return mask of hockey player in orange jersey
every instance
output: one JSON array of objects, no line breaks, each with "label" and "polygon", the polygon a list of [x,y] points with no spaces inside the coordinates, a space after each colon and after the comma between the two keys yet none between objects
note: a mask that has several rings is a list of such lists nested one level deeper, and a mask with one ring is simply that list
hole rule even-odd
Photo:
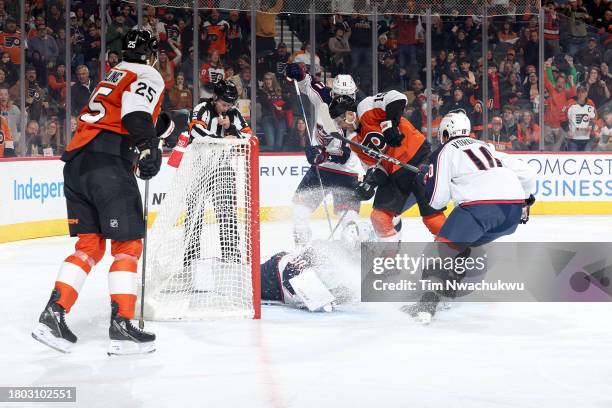
[{"label": "hockey player in orange jersey", "polygon": [[[398,91],[393,90],[365,98],[357,106],[353,98],[344,95],[333,99],[329,109],[330,115],[342,128],[355,130],[352,137],[353,141],[409,164],[417,167],[426,160],[430,152],[430,147],[424,136],[406,119],[402,116],[406,103],[406,97]],[[378,237],[382,242],[395,242],[400,240],[401,221],[399,215],[416,203],[413,195],[413,182],[415,174],[399,166],[386,161],[380,161],[358,148],[351,146],[368,170],[357,191],[358,195],[364,200],[374,197],[373,209],[371,220]],[[430,213],[427,208],[419,208],[425,224],[431,231],[436,230],[443,221],[443,215]]]},{"label": "hockey player in orange jersey", "polygon": [[10,129],[8,125],[8,121],[5,117],[0,117],[0,158],[5,157],[12,157],[16,156],[14,143],[12,137]]},{"label": "hockey player in orange jersey", "polygon": [[89,273],[105,254],[106,240],[110,239],[111,254],[114,258],[108,276],[111,307],[109,354],[128,354],[155,351],[155,335],[135,328],[131,322],[135,312],[138,261],[142,251],[142,241],[145,231],[141,198],[135,175],[146,181],[157,174],[161,165],[160,136],[173,125],[167,114],[160,115],[160,106],[163,98],[164,84],[162,77],[151,65],[157,51],[157,41],[148,30],[134,29],[127,32],[123,40],[123,62],[115,66],[98,85],[78,117],[77,130],[61,159],[66,162],[64,169],[64,186],[70,235],[78,237],[74,253],[66,258],[60,268],[51,296],[31,336],[58,351],[69,352],[78,339],[67,326],[64,315],[72,309]]}]

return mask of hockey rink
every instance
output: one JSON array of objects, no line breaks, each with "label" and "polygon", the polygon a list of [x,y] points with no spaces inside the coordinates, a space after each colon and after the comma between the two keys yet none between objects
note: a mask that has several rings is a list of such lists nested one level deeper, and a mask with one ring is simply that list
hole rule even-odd
[{"label": "hockey rink", "polygon": [[[400,304],[367,304],[345,307],[333,313],[311,313],[279,306],[263,306],[262,320],[225,320],[194,322],[147,322],[146,329],[157,333],[157,352],[145,356],[107,357],[109,310],[107,272],[111,259],[108,255],[92,272],[67,322],[79,339],[71,354],[61,354],[35,341],[29,334],[49,296],[60,263],[73,249],[74,239],[59,237],[0,244],[1,325],[0,386],[76,386],[77,404],[53,403],[48,406],[111,407],[221,407],[225,408],[408,407],[502,407],[591,408],[612,406],[611,377],[612,303],[503,303],[456,304],[449,310],[440,311],[431,326],[421,326],[399,311]],[[535,216],[507,241],[609,241],[612,230],[612,216]],[[261,237],[262,261],[277,251],[292,249],[291,223],[287,222],[263,223]],[[418,218],[404,218],[403,241],[428,241],[432,239]],[[315,235],[324,239],[328,233],[326,221],[315,221]],[[46,405],[9,403],[6,407]]]}]

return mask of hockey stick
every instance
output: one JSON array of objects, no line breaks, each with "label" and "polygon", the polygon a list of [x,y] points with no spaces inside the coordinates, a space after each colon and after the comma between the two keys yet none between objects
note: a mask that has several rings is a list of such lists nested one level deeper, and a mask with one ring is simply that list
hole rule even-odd
[{"label": "hockey stick", "polygon": [[143,244],[142,265],[141,288],[141,294],[139,326],[141,330],[144,328],[144,308],[145,286],[146,257],[147,251],[147,239],[148,217],[148,207],[149,185],[149,180],[145,180],[144,206],[144,210],[143,215],[145,227],[144,231]]},{"label": "hockey stick", "polygon": [[331,232],[331,233],[327,239],[328,240],[334,239],[333,238],[333,237],[336,231],[339,227],[344,219],[348,213],[349,209],[345,209],[342,215]]},{"label": "hockey stick", "polygon": [[[322,199],[325,212],[328,223],[329,229],[332,236],[335,230],[332,227],[331,219],[327,205],[326,194],[323,185],[318,165],[314,165],[314,166],[319,183],[321,191],[323,197]],[[295,90],[299,101],[307,132],[309,136],[308,141],[309,145],[313,145],[311,139],[312,135],[309,128],[308,121],[306,117],[305,110],[302,99],[300,91],[298,85],[297,80],[293,80]]]},{"label": "hockey stick", "polygon": [[418,174],[420,171],[417,167],[404,163],[397,159],[386,155],[375,149],[370,148],[345,137],[336,131],[337,127],[334,121],[331,117],[327,106],[322,104],[319,108],[319,117],[322,123],[324,132],[330,137],[332,137],[360,149],[365,153],[379,161],[383,160],[399,166],[407,170]]},{"label": "hockey stick", "polygon": [[[143,215],[144,225],[143,247],[142,260],[141,292],[141,305],[139,321],[139,327],[142,331],[144,327],[144,308],[146,264],[147,242],[148,218],[148,208],[149,186],[149,180],[145,180],[144,207]],[[167,137],[175,130],[174,122],[171,121],[167,129],[160,137],[158,148],[161,150]]]},{"label": "hockey stick", "polygon": [[383,160],[399,166],[407,170],[417,174],[420,172],[419,168],[403,162],[393,157],[388,156],[375,149],[370,148],[359,143],[353,141],[347,138],[336,132],[328,134],[332,137],[347,143],[351,145],[361,149],[365,153],[374,158],[379,160]]}]

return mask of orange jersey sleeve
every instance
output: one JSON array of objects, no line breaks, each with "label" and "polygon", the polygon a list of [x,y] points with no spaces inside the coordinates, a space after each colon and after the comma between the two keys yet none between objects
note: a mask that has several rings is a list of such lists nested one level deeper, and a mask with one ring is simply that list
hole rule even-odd
[{"label": "orange jersey sleeve", "polygon": [[103,130],[126,136],[128,132],[122,124],[122,118],[129,113],[137,111],[143,111],[152,115],[154,124],[160,112],[165,84],[159,72],[147,65],[123,62],[111,69],[104,80],[100,82],[94,90],[87,105],[83,109],[77,119],[77,132],[65,150],[70,151],[83,147],[97,136]]},{"label": "orange jersey sleeve", "polygon": [[[392,91],[364,99],[358,106],[359,124],[359,130],[353,138],[353,140],[368,147],[377,149],[387,155],[395,158],[405,163],[409,162],[415,155],[425,141],[425,136],[409,122],[406,118],[402,117],[399,124],[399,130],[405,136],[400,146],[396,147],[392,147],[387,145],[382,137],[381,122],[386,121],[387,117],[384,107],[385,99],[395,99],[398,97]],[[374,166],[378,161],[365,153],[357,147],[352,147],[362,162],[368,166]],[[399,166],[383,161],[381,164],[389,174],[399,170]]]},{"label": "orange jersey sleeve", "polygon": [[5,148],[10,149],[14,148],[12,136],[10,129],[8,125],[8,121],[5,117],[0,117],[0,157],[4,157],[4,152]]}]

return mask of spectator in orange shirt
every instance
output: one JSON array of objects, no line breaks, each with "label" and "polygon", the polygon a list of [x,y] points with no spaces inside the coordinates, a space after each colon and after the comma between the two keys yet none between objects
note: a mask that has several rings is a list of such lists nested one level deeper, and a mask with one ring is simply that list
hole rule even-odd
[{"label": "spectator in orange shirt", "polygon": [[521,115],[521,119],[518,125],[518,138],[513,145],[513,149],[525,151],[530,150],[538,150],[540,135],[540,129],[538,124],[534,122],[533,113],[529,110],[524,110]]},{"label": "spectator in orange shirt", "polygon": [[229,23],[220,19],[220,12],[216,9],[212,9],[210,13],[210,18],[206,21],[203,24],[202,30],[206,31],[206,36],[209,44],[208,49],[209,54],[216,51],[222,57],[227,53],[227,35],[229,28]]},{"label": "spectator in orange shirt", "polygon": [[48,76],[48,85],[50,89],[50,94],[51,98],[55,99],[60,105],[65,103],[66,88],[65,73],[65,64],[61,62],[57,64],[55,71]]},{"label": "spectator in orange shirt", "polygon": [[[547,105],[544,110],[545,120],[544,138],[547,150],[559,150],[566,134],[568,128],[566,111],[569,106],[574,103],[573,98],[576,94],[576,87],[573,83],[570,89],[566,88],[566,78],[564,73],[560,72],[554,86],[549,80],[546,74],[544,77],[544,83],[549,96],[546,100]],[[552,65],[552,58],[550,58],[543,63],[548,70]]]},{"label": "spectator in orange shirt", "polygon": [[20,58],[21,32],[17,29],[16,20],[12,17],[8,17],[6,20],[4,30],[0,34],[0,51],[7,52],[10,54],[11,60],[14,64],[20,64]]},{"label": "spectator in orange shirt", "polygon": [[5,157],[12,157],[16,156],[14,147],[13,140],[10,129],[7,122],[6,118],[0,116],[0,158]]}]

